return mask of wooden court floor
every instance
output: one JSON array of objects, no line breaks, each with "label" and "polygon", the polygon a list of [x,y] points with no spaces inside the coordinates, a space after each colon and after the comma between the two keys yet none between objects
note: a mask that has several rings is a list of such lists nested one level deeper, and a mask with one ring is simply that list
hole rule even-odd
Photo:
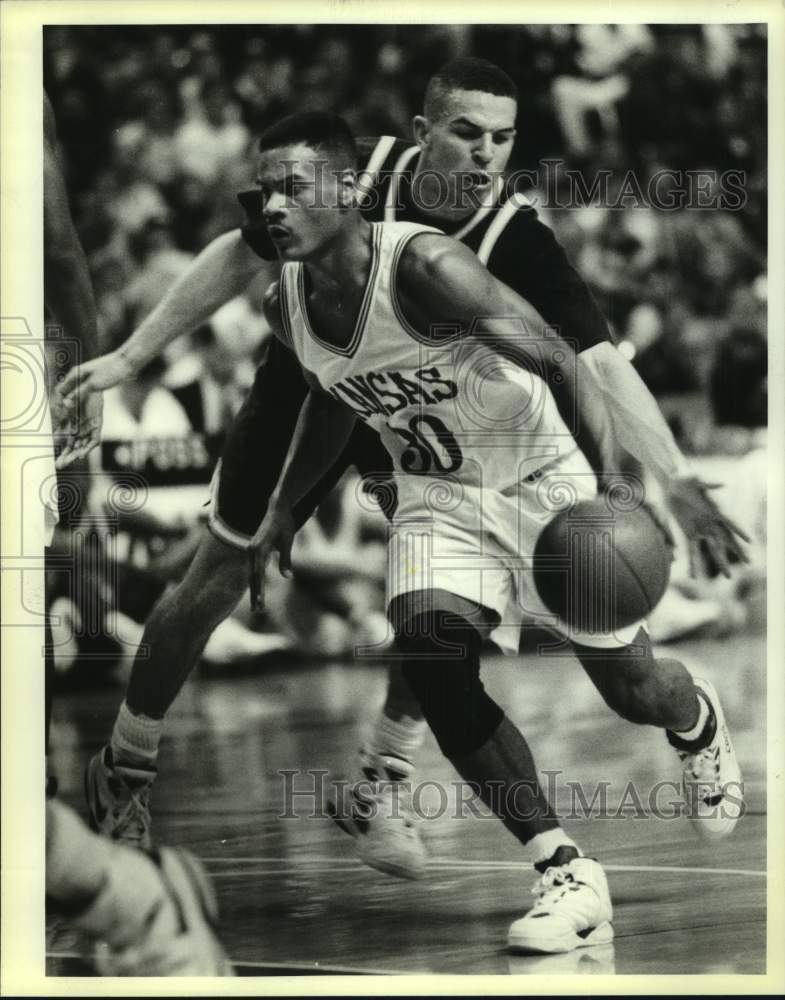
[{"label": "wooden court floor", "polygon": [[[315,787],[308,768],[343,776],[384,692],[384,668],[377,664],[266,665],[252,676],[196,676],[179,698],[167,729],[153,801],[157,839],[187,847],[203,859],[214,880],[222,912],[221,936],[240,974],[405,973],[755,974],[765,972],[765,639],[759,632],[728,639],[693,641],[662,650],[714,682],[721,694],[745,778],[747,811],[731,838],[712,844],[699,839],[686,819],[651,816],[651,797],[658,782],[679,780],[680,764],[659,731],[619,721],[603,704],[574,659],[492,659],[484,662],[485,683],[528,737],[541,770],[549,772],[565,827],[585,850],[605,865],[615,909],[615,944],[554,957],[515,956],[505,950],[507,926],[530,907],[534,874],[524,852],[494,817],[456,816],[450,802],[456,777],[430,737],[421,752],[418,777],[441,784],[421,787],[420,806],[436,814],[422,822],[431,861],[426,877],[420,882],[402,882],[365,868],[353,854],[353,842],[326,818],[309,816],[313,800],[306,795],[294,800],[294,818],[279,818],[286,810],[285,781],[301,790]],[[119,689],[62,696],[57,704],[53,743],[62,797],[82,811],[81,774],[85,760],[106,740],[121,693]],[[49,975],[79,972],[72,932],[50,920],[47,937]],[[579,786],[587,803],[604,788],[604,813],[580,817]],[[662,812],[674,797],[669,785],[658,796]]]}]

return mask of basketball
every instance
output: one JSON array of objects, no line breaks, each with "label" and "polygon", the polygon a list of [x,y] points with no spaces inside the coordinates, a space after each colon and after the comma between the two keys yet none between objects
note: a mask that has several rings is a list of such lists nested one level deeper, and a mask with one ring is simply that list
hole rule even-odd
[{"label": "basketball", "polygon": [[535,548],[534,579],[540,597],[546,606],[574,628],[594,633],[625,627],[645,618],[662,598],[668,584],[672,553],[664,534],[647,506],[643,505],[629,511],[616,510],[604,495],[580,502],[555,516],[542,532]]}]

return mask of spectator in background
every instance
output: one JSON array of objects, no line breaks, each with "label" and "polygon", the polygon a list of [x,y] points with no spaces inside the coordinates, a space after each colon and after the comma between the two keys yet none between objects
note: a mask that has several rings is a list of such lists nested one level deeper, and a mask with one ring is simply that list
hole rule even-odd
[{"label": "spectator in background", "polygon": [[156,80],[147,80],[135,96],[139,106],[139,117],[127,123],[118,131],[117,140],[122,148],[135,151],[137,172],[144,179],[158,186],[167,198],[171,197],[178,179],[179,167],[174,132],[180,113],[177,91]]},{"label": "spectator in background", "polygon": [[193,255],[180,250],[175,246],[168,218],[155,217],[146,221],[142,227],[130,237],[129,244],[137,271],[123,295],[129,327],[133,329],[158,303],[165,293],[186,269]]},{"label": "spectator in background", "polygon": [[241,119],[239,105],[232,100],[230,92],[223,82],[217,81],[206,84],[201,92],[199,104],[192,110],[191,115],[178,129],[175,137],[179,166],[182,174],[209,183],[216,180],[227,163],[245,156],[250,140],[250,134]]},{"label": "spectator in background", "polygon": [[709,386],[715,429],[712,449],[725,454],[744,454],[765,444],[768,400],[767,391],[767,341],[756,327],[741,327],[734,330],[719,344]]},{"label": "spectator in background", "polygon": [[103,437],[108,440],[135,440],[149,438],[187,436],[191,430],[191,425],[185,410],[172,393],[162,385],[163,376],[166,371],[166,362],[157,357],[141,370],[137,378],[116,387],[105,394],[104,407]]},{"label": "spectator in background", "polygon": [[[357,473],[347,473],[296,536],[292,550],[293,577],[288,579],[267,567],[265,610],[274,627],[291,641],[292,649],[311,658],[335,658],[351,654],[356,645],[371,645],[383,648],[393,641],[384,610],[385,542],[368,533],[361,505],[367,508],[368,500],[357,502],[362,489]],[[376,516],[382,524],[386,524],[380,510]]]},{"label": "spectator in background", "polygon": [[261,130],[266,122],[275,120],[286,113],[289,107],[294,86],[295,65],[293,59],[285,53],[272,55],[262,38],[250,40],[248,50],[249,55],[235,86],[235,92],[241,101],[246,119],[257,130]]},{"label": "spectator in background", "polygon": [[710,628],[713,634],[725,635],[744,627],[752,615],[765,615],[767,458],[766,449],[767,394],[767,345],[764,337],[754,329],[741,328],[731,332],[719,345],[710,378],[710,398],[714,425],[710,450],[714,457],[704,472],[704,478],[723,483],[716,497],[721,509],[747,532],[751,540],[747,550],[749,562],[736,568],[731,579],[724,578],[717,569],[691,578],[684,539],[677,526],[672,525],[677,542],[668,590],[650,618],[651,636],[657,642],[673,641],[700,629]]},{"label": "spectator in background", "polygon": [[139,170],[140,137],[134,130],[126,131],[118,130],[115,136],[114,151],[111,167],[103,176],[103,187],[111,188],[109,200],[104,201],[111,219],[120,231],[126,234],[139,233],[150,221],[166,219],[169,213],[168,205],[163,192]]},{"label": "spectator in background", "polygon": [[588,157],[595,144],[590,126],[592,116],[602,136],[617,138],[621,127],[617,105],[629,93],[630,82],[626,67],[627,61],[634,53],[651,51],[654,43],[649,29],[642,25],[618,25],[586,24],[575,26],[576,51],[574,56],[576,75],[559,75],[553,81],[551,90],[556,114],[562,129],[568,155],[580,159]]},{"label": "spectator in background", "polygon": [[236,380],[237,360],[218,337],[210,323],[200,327],[191,334],[191,347],[199,365],[198,377],[187,383],[173,389],[173,393],[187,413],[192,429],[197,432],[222,437],[230,425],[244,398],[243,390]]}]

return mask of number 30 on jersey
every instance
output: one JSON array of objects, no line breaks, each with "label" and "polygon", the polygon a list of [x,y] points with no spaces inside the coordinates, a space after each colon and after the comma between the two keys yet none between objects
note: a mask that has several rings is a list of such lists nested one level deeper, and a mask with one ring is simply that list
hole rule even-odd
[{"label": "number 30 on jersey", "polygon": [[388,427],[404,441],[406,447],[401,456],[400,463],[403,472],[418,475],[437,475],[457,472],[463,464],[463,455],[457,441],[452,433],[439,418],[431,414],[419,414],[411,417],[405,427],[394,426],[388,422]]}]

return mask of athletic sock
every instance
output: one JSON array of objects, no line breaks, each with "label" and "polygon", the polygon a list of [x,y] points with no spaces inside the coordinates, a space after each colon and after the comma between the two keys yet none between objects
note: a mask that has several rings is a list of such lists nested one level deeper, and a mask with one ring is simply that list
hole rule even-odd
[{"label": "athletic sock", "polygon": [[695,690],[699,708],[697,721],[689,730],[668,731],[670,742],[679,749],[686,750],[700,750],[709,744],[714,737],[716,730],[716,719],[712,706],[701,690],[697,688]]},{"label": "athletic sock", "polygon": [[566,863],[574,856],[583,856],[578,846],[566,833],[561,827],[540,832],[530,840],[528,845],[532,853],[532,857],[535,869],[544,873],[547,867],[556,866]]},{"label": "athletic sock", "polygon": [[155,719],[143,714],[135,715],[128,707],[127,703],[123,700],[113,729],[110,744],[114,762],[124,765],[154,769],[156,763],[160,739],[163,727],[163,719]]},{"label": "athletic sock", "polygon": [[404,716],[398,720],[393,720],[381,712],[376,723],[375,728],[368,745],[369,753],[380,756],[392,756],[413,764],[416,751],[422,743],[427,728],[427,724],[424,719],[414,719],[408,716]]}]

